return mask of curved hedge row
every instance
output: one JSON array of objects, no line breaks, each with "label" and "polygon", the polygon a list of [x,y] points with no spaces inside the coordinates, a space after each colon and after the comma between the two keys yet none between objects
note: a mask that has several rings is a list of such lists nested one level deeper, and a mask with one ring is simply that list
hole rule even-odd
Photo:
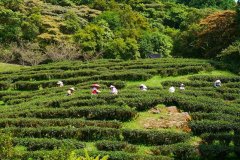
[{"label": "curved hedge row", "polygon": [[46,119],[28,118],[15,118],[13,119],[0,119],[0,126],[1,128],[10,127],[42,127],[61,126],[70,126],[78,128],[89,126],[100,127],[112,128],[116,128],[117,129],[122,127],[122,123],[117,121],[99,121],[76,119]]},{"label": "curved hedge row", "polygon": [[59,140],[51,138],[52,139],[44,138],[14,138],[13,141],[13,145],[20,145],[26,147],[28,151],[47,150],[53,150],[57,148],[61,148],[62,146],[66,146],[71,149],[80,149],[85,147],[85,143],[81,142],[78,141],[73,139],[69,139]]},{"label": "curved hedge row", "polygon": [[24,138],[28,137],[37,138],[46,138],[69,139],[76,139],[80,141],[86,141],[109,140],[122,140],[134,144],[157,145],[168,144],[172,144],[182,142],[188,140],[191,136],[188,134],[183,132],[165,131],[156,131],[136,130],[118,129],[110,128],[88,127],[81,128],[69,127],[49,127],[27,128],[23,128],[10,127],[1,130],[9,133],[10,131],[15,137]]},{"label": "curved hedge row", "polygon": [[3,117],[8,118],[27,117],[44,118],[42,119],[53,118],[80,118],[85,117],[86,119],[101,120],[114,120],[127,121],[135,117],[136,115],[136,111],[130,108],[114,106],[96,106],[92,107],[72,107],[68,109],[60,108],[54,109],[56,108],[47,108],[31,110],[20,112],[16,112],[4,114],[0,114],[2,118]]}]

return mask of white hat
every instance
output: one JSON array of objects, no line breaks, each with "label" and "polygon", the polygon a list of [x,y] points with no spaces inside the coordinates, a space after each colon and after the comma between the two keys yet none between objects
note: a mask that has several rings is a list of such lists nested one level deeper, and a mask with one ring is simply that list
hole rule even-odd
[{"label": "white hat", "polygon": [[216,80],[216,83],[221,83],[221,81],[220,80]]},{"label": "white hat", "polygon": [[57,84],[59,84],[59,85],[64,83],[62,81],[58,81]]},{"label": "white hat", "polygon": [[74,87],[72,87],[68,89],[71,89],[69,90],[75,91]]},{"label": "white hat", "polygon": [[110,88],[115,88],[115,86],[111,85]]},{"label": "white hat", "polygon": [[169,92],[173,93],[174,91],[175,93],[175,87],[171,86],[169,89]]}]

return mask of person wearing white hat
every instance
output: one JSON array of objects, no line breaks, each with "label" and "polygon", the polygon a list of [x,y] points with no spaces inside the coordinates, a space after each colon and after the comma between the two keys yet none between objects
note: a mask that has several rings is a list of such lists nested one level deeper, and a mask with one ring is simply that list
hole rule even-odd
[{"label": "person wearing white hat", "polygon": [[67,96],[71,96],[75,90],[72,86],[71,88],[69,88],[67,92]]},{"label": "person wearing white hat", "polygon": [[58,81],[57,84],[59,87],[63,87],[64,85],[62,81]]},{"label": "person wearing white hat", "polygon": [[145,91],[147,91],[147,86],[143,84],[140,85],[140,90]]},{"label": "person wearing white hat", "polygon": [[170,93],[174,93],[175,91],[175,87],[171,86],[169,89],[169,91]]},{"label": "person wearing white hat", "polygon": [[185,85],[182,83],[180,86],[179,90],[180,88],[180,92],[181,91],[185,90]]},{"label": "person wearing white hat", "polygon": [[220,80],[216,80],[214,83],[214,87],[221,87],[221,81]]},{"label": "person wearing white hat", "polygon": [[112,85],[110,86],[111,92],[111,94],[117,95],[118,93],[118,91],[116,87]]}]

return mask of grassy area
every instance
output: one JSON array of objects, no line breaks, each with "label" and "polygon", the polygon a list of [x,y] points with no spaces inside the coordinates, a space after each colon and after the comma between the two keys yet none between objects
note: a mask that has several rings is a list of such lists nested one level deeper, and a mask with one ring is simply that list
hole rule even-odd
[{"label": "grassy area", "polygon": [[134,129],[144,129],[143,125],[140,123],[143,121],[147,118],[151,117],[153,118],[157,118],[161,115],[157,114],[152,114],[147,111],[143,112],[139,112],[137,117],[133,120],[128,122],[126,122],[123,124],[123,128]]},{"label": "grassy area", "polygon": [[0,63],[0,72],[13,71],[18,71],[23,68],[28,68],[26,66],[14,65],[14,64]]},{"label": "grassy area", "polygon": [[213,70],[215,71],[208,72],[206,71],[200,72],[196,74],[192,74],[181,76],[169,76],[167,77],[155,76],[150,79],[146,81],[134,81],[127,82],[127,87],[132,86],[139,86],[140,84],[144,84],[150,87],[158,87],[162,88],[162,84],[161,83],[165,81],[180,81],[185,82],[190,80],[188,78],[191,76],[202,75],[219,76],[235,76],[237,75],[231,72],[218,70]]}]

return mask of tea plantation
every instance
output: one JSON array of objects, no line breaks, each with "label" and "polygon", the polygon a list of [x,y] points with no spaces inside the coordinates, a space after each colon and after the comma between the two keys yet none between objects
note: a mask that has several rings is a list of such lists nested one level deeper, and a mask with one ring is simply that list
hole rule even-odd
[{"label": "tea plantation", "polygon": [[[216,62],[203,60],[163,58],[164,59],[150,59],[130,61],[114,60],[99,60],[91,62],[77,62],[79,61],[53,63],[27,68],[23,68],[18,71],[1,72],[0,77],[0,123],[1,133],[6,133],[12,136],[13,145],[24,150],[17,156],[21,159],[61,159],[59,154],[65,154],[66,150],[73,151],[77,154],[84,155],[83,148],[87,149],[90,155],[110,155],[109,160],[153,160],[188,159],[240,159],[240,77],[230,73],[216,70]],[[158,105],[165,106],[175,106],[183,112],[188,112],[192,119],[189,123],[190,133],[174,127],[170,128],[146,129],[135,122],[143,114],[149,114],[148,110]],[[101,93],[97,95],[91,95],[90,85],[94,83],[100,84]],[[119,91],[118,95],[109,94],[109,85],[115,85]],[[76,90],[72,96],[66,96],[66,90],[74,86]],[[212,83],[219,78],[222,82],[222,87],[215,88]],[[139,90],[139,86],[142,82],[148,86],[148,91],[144,92]],[[176,93],[168,93],[169,86],[176,86]],[[186,85],[186,91],[180,91],[178,87],[182,82]],[[64,87],[57,87],[57,81],[64,81]]]}]

